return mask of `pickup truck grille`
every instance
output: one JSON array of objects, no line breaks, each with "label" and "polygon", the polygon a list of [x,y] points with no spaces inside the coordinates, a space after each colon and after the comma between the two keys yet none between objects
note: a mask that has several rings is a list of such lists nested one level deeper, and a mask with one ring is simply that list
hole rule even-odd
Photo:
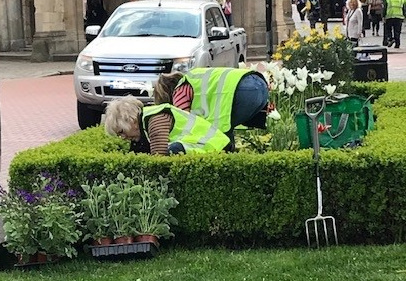
[{"label": "pickup truck grille", "polygon": [[152,59],[99,59],[95,58],[93,62],[94,72],[95,75],[126,76],[124,75],[131,76],[139,74],[153,74],[170,73],[173,65],[173,61],[169,59],[156,60]]},{"label": "pickup truck grille", "polygon": [[134,96],[143,97],[148,97],[148,92],[144,91],[140,92],[142,91],[139,89],[112,89],[109,87],[105,86],[103,87],[95,87],[96,94],[103,96],[102,90],[103,88],[104,94],[104,95],[111,96],[125,96],[130,94]]}]

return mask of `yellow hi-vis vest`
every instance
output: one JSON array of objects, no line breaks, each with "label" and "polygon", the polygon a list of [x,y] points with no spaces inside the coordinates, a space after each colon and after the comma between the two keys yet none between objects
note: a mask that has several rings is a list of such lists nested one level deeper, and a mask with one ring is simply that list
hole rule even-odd
[{"label": "yellow hi-vis vest", "polygon": [[404,4],[405,6],[406,2],[405,0],[390,0],[392,1],[387,1],[387,10],[386,17],[387,19],[392,18],[398,18],[403,19],[405,18],[403,14],[403,6]]},{"label": "yellow hi-vis vest", "polygon": [[213,151],[220,151],[226,147],[230,141],[226,135],[220,131],[213,128],[209,122],[200,117],[166,103],[163,104],[144,107],[142,120],[145,133],[148,139],[149,139],[147,127],[148,119],[152,116],[158,114],[163,111],[166,110],[171,112],[174,118],[174,124],[172,129],[169,134],[169,143],[178,142],[182,144],[187,153],[191,151],[202,153]]},{"label": "yellow hi-vis vest", "polygon": [[191,106],[191,113],[195,114],[202,117],[206,120],[213,124],[213,127],[218,129],[223,132],[228,132],[231,127],[231,113],[234,96],[237,86],[242,77],[250,73],[254,73],[254,71],[247,69],[223,68],[194,68],[185,74],[183,78],[179,82],[177,86],[178,87],[186,81],[190,84],[193,89],[193,98]]}]

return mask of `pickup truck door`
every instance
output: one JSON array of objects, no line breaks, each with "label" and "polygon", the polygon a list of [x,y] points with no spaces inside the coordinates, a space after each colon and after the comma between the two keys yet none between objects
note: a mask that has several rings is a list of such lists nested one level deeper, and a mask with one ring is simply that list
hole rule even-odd
[{"label": "pickup truck door", "polygon": [[[210,42],[211,46],[212,64],[211,66],[223,66],[234,67],[236,59],[236,51],[234,47],[233,37],[228,39],[214,40]],[[206,30],[207,36],[210,36],[211,28],[214,27],[228,27],[226,23],[223,15],[221,11],[218,7],[212,7],[207,10],[205,14]]]}]

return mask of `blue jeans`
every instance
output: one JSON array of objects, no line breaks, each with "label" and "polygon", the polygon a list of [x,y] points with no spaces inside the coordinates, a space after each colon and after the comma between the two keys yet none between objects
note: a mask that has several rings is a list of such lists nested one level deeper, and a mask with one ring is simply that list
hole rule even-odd
[{"label": "blue jeans", "polygon": [[267,84],[263,78],[256,74],[251,74],[242,78],[237,87],[235,92],[234,97],[231,115],[231,130],[225,134],[230,138],[231,143],[231,147],[229,150],[234,151],[234,136],[233,131],[235,127],[246,122],[250,120],[266,106],[268,102],[269,97],[269,93]]}]

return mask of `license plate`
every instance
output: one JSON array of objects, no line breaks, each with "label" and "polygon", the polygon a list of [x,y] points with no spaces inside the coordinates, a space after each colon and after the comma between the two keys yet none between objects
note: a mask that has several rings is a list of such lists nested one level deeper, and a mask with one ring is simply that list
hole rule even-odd
[{"label": "license plate", "polygon": [[136,82],[129,80],[113,80],[108,82],[105,84],[111,88],[109,89],[147,89],[147,85],[143,82]]}]

